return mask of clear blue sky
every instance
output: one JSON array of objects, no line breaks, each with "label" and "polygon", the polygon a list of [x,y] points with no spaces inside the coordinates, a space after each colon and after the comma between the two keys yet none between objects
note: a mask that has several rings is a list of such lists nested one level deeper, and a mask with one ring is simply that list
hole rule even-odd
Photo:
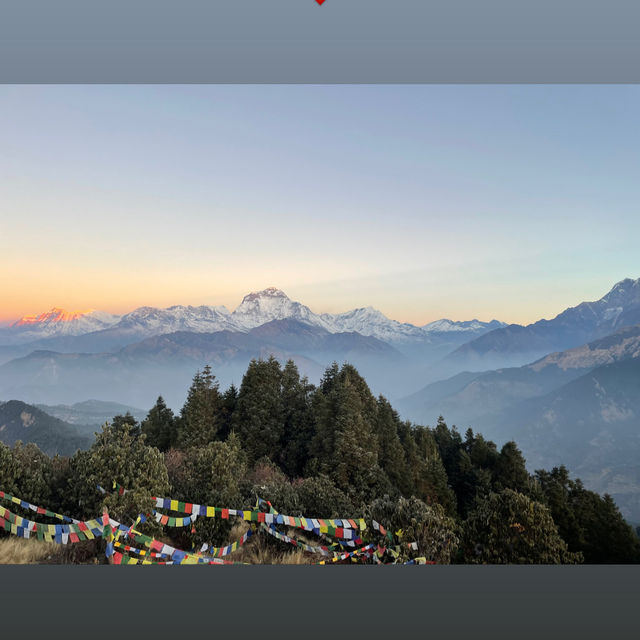
[{"label": "clear blue sky", "polygon": [[0,287],[3,293],[0,320],[57,306],[126,311],[143,304],[225,304],[232,309],[246,292],[274,285],[318,311],[334,312],[371,304],[393,318],[421,324],[442,317],[528,322],[554,315],[569,305],[602,296],[620,278],[640,276],[640,86],[237,86],[0,86]]}]

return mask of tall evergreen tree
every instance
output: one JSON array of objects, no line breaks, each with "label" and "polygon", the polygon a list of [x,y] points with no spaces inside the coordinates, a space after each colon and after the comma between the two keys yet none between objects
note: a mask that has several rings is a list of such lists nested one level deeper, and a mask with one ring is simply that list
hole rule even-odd
[{"label": "tall evergreen tree", "polygon": [[123,415],[115,415],[111,422],[111,425],[114,431],[122,431],[136,437],[141,434],[141,427],[133,415],[128,411]]},{"label": "tall evergreen tree", "polygon": [[580,480],[571,480],[566,468],[562,466],[549,472],[541,470],[536,471],[536,479],[544,501],[548,506],[561,534],[566,540],[571,550],[582,552],[587,563],[640,563],[640,542],[632,528],[624,519],[611,497],[607,495],[601,496],[585,488]]},{"label": "tall evergreen tree", "polygon": [[218,439],[222,421],[221,398],[219,391],[219,385],[208,364],[201,372],[197,372],[194,377],[185,403],[181,411],[177,432],[177,444],[184,448],[194,446],[206,445]]},{"label": "tall evergreen tree", "polygon": [[407,475],[407,470],[403,448],[399,438],[398,429],[401,421],[398,415],[386,398],[380,396],[377,401],[377,410],[374,425],[374,430],[377,436],[379,463],[394,487],[401,487]]},{"label": "tall evergreen tree", "polygon": [[422,462],[421,483],[423,494],[418,496],[429,504],[436,502],[442,505],[448,515],[455,515],[456,499],[455,494],[450,486],[444,466],[432,430],[418,426],[412,429],[413,438],[416,443],[419,456]]},{"label": "tall evergreen tree", "polygon": [[338,411],[340,398],[338,386],[338,379],[340,371],[337,363],[333,362],[325,371],[318,388],[312,398],[312,408],[315,425],[315,433],[310,444],[310,452],[312,459],[307,466],[307,474],[312,475],[319,472],[328,473],[330,460],[335,447],[335,417]]},{"label": "tall evergreen tree", "polygon": [[252,360],[242,380],[232,421],[232,425],[252,463],[263,457],[275,461],[280,460],[284,423],[281,389],[282,373],[279,362],[271,355],[268,360]]},{"label": "tall evergreen tree", "polygon": [[530,476],[526,469],[526,463],[521,451],[518,448],[515,442],[509,441],[503,445],[499,455],[495,469],[494,480],[494,487],[498,492],[505,488],[509,488],[524,494],[530,494]]},{"label": "tall evergreen tree", "polygon": [[338,372],[336,363],[327,370],[320,386],[314,395],[314,411],[316,419],[316,434],[312,444],[312,451],[316,461],[309,468],[316,472],[325,473],[333,479],[337,486],[354,500],[365,500],[388,491],[392,488],[386,475],[378,463],[379,444],[375,431],[377,404],[364,380],[352,365],[345,364]]},{"label": "tall evergreen tree", "polygon": [[237,405],[238,391],[234,384],[232,384],[224,393],[222,397],[221,424],[218,435],[221,440],[226,440],[229,436],[232,430],[232,423],[233,413]]},{"label": "tall evergreen tree", "polygon": [[282,371],[281,382],[281,397],[283,416],[283,432],[281,448],[281,466],[287,475],[294,477],[302,475],[305,466],[309,458],[309,446],[314,434],[314,420],[311,405],[311,398],[315,387],[307,381],[306,377],[301,378],[297,367],[293,361],[289,360],[285,365]]},{"label": "tall evergreen tree", "polygon": [[177,434],[176,429],[176,420],[172,410],[166,404],[162,396],[159,396],[155,404],[148,413],[146,418],[142,421],[141,426],[142,433],[146,435],[148,445],[156,447],[162,451],[166,451],[176,443]]}]

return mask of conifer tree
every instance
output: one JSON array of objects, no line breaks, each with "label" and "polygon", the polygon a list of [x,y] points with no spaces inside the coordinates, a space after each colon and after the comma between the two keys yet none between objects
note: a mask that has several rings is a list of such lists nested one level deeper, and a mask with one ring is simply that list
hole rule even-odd
[{"label": "conifer tree", "polygon": [[238,395],[238,391],[233,382],[230,387],[225,392],[222,397],[221,424],[218,435],[221,440],[226,440],[229,436],[232,430],[232,417],[236,407]]},{"label": "conifer tree", "polygon": [[312,475],[318,472],[328,473],[330,460],[335,447],[335,417],[338,411],[339,399],[338,378],[340,371],[337,363],[333,362],[325,371],[318,388],[312,398],[312,408],[315,425],[315,433],[310,444],[310,452],[312,459],[307,466],[307,474]]},{"label": "conifer tree", "polygon": [[127,411],[124,415],[118,415],[114,416],[111,422],[111,426],[113,430],[122,431],[126,432],[133,436],[139,436],[141,433],[141,426],[130,412]]},{"label": "conifer tree", "polygon": [[176,443],[176,421],[172,410],[166,404],[162,396],[159,396],[155,404],[150,410],[146,418],[142,421],[141,426],[142,433],[146,435],[148,445],[156,447],[162,451],[166,451]]},{"label": "conifer tree", "polygon": [[543,500],[548,506],[562,536],[567,542],[570,550],[582,552],[587,563],[640,563],[640,540],[635,536],[632,528],[626,521],[609,495],[601,496],[585,488],[580,480],[571,480],[566,468],[562,466],[548,471],[536,470],[535,479]]},{"label": "conifer tree", "polygon": [[421,471],[421,479],[422,495],[418,495],[429,504],[436,502],[442,505],[449,515],[455,515],[456,499],[454,491],[450,487],[446,472],[432,430],[417,425],[412,432],[422,464]]},{"label": "conifer tree", "polygon": [[177,444],[184,448],[194,446],[205,445],[219,438],[219,431],[221,427],[221,407],[222,403],[218,383],[208,364],[201,372],[197,372],[194,377],[185,403],[181,411],[177,433]]},{"label": "conifer tree", "polygon": [[375,431],[377,404],[363,379],[352,365],[345,364],[338,372],[336,363],[327,370],[320,386],[314,395],[314,411],[316,418],[316,434],[311,448],[316,458],[312,471],[328,474],[340,489],[353,499],[364,500],[388,491],[392,488],[386,475],[378,463],[379,444]]},{"label": "conifer tree", "polygon": [[242,380],[232,421],[233,428],[240,438],[242,445],[252,462],[264,457],[275,461],[280,459],[284,424],[281,391],[282,371],[277,360],[272,356],[267,360],[252,360]]},{"label": "conifer tree", "polygon": [[509,441],[502,446],[495,468],[494,481],[494,486],[497,491],[507,488],[526,494],[530,494],[530,476],[526,469],[526,463],[521,451],[518,448],[515,442]]},{"label": "conifer tree", "polygon": [[305,466],[309,457],[309,446],[314,434],[314,421],[311,406],[311,398],[314,386],[309,383],[306,377],[301,378],[297,367],[293,361],[289,360],[285,365],[282,371],[281,382],[281,397],[283,416],[283,438],[281,448],[281,466],[287,475],[294,477],[302,475]]},{"label": "conifer tree", "polygon": [[404,453],[398,434],[398,428],[401,421],[398,415],[386,398],[380,396],[377,401],[377,412],[374,426],[379,446],[379,464],[385,472],[394,486],[400,487],[407,475]]}]

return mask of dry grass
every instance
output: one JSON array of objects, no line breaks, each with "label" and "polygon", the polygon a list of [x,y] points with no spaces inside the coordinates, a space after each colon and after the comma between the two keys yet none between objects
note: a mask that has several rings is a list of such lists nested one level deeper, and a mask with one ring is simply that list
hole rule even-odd
[{"label": "dry grass", "polygon": [[[239,550],[229,556],[231,560],[254,564],[262,564],[271,565],[275,564],[294,565],[304,565],[316,563],[318,558],[311,554],[292,546],[287,549],[286,543],[278,542],[272,539],[266,534],[258,530]],[[231,542],[239,540],[249,527],[246,522],[237,522],[231,530]]]},{"label": "dry grass", "polygon": [[0,565],[6,564],[94,564],[100,561],[96,541],[86,541],[75,544],[59,545],[54,542],[39,541],[35,538],[25,539],[11,536],[7,538],[0,538]]},{"label": "dry grass", "polygon": [[61,548],[53,542],[45,542],[34,539],[26,539],[14,537],[0,539],[0,564],[41,564],[54,562],[58,555]]},{"label": "dry grass", "polygon": [[[52,542],[39,541],[35,538],[27,539],[13,537],[0,538],[0,565],[5,564],[82,564],[99,562],[98,557],[99,552],[94,542],[86,542],[73,545],[62,546]],[[226,559],[253,564],[266,564],[303,565],[317,563],[322,558],[271,538],[263,532],[257,531],[242,547]],[[239,520],[232,526],[228,542],[236,542],[245,534],[249,527],[248,523]],[[298,531],[289,531],[289,535],[295,535],[311,544],[317,544],[317,541],[309,540]]]}]

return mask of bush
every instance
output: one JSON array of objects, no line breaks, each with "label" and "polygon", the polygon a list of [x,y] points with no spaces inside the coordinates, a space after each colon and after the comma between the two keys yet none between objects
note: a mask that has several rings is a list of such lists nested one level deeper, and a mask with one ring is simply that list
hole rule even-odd
[{"label": "bush", "polygon": [[495,564],[561,564],[582,562],[582,553],[569,553],[567,545],[560,535],[547,507],[514,490],[506,489],[499,493],[493,493],[477,502],[476,507],[470,513],[463,526],[462,559],[466,563]]},{"label": "bush", "polygon": [[[442,564],[449,564],[458,547],[457,525],[451,517],[447,516],[443,507],[439,504],[429,505],[414,497],[392,500],[389,496],[373,501],[366,510],[367,519],[377,521],[393,534],[400,547],[398,561],[403,562],[417,556]],[[418,550],[413,552],[406,543],[417,542]]]}]

